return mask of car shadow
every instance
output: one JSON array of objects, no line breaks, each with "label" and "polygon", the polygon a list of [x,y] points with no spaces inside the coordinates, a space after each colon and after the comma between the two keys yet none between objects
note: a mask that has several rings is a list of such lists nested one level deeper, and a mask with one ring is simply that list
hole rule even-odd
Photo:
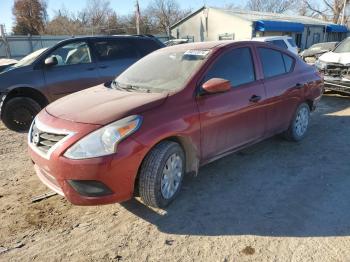
[{"label": "car shadow", "polygon": [[350,235],[350,111],[350,98],[333,96],[325,96],[317,111],[313,114],[312,121],[308,135],[302,143],[289,142],[277,137],[272,138],[237,153],[214,162],[201,168],[198,177],[186,177],[180,194],[176,200],[163,212],[149,208],[136,199],[121,204],[124,208],[152,224],[156,225],[160,231],[171,234],[190,235],[205,235],[209,236],[226,235],[292,236],[297,237],[344,236]]}]

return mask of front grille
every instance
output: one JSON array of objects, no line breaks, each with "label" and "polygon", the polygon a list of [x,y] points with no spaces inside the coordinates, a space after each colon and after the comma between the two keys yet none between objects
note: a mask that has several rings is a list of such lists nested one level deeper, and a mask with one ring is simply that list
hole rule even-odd
[{"label": "front grille", "polygon": [[350,74],[350,72],[349,67],[342,64],[327,64],[325,71],[325,75],[335,77],[342,77]]},{"label": "front grille", "polygon": [[41,130],[37,127],[36,123],[34,123],[32,129],[31,128],[30,141],[33,146],[34,146],[40,151],[46,154],[53,147],[59,142],[67,136],[69,134],[58,134]]}]

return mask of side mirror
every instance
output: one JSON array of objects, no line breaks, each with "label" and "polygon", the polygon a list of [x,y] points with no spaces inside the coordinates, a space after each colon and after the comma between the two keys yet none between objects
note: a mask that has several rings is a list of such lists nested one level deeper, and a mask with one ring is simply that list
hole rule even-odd
[{"label": "side mirror", "polygon": [[51,56],[51,57],[46,58],[44,63],[45,63],[46,66],[54,66],[58,64],[58,61],[56,57],[55,56]]},{"label": "side mirror", "polygon": [[228,80],[220,78],[213,78],[209,80],[202,85],[202,89],[205,93],[212,94],[226,92],[231,90],[231,82]]}]

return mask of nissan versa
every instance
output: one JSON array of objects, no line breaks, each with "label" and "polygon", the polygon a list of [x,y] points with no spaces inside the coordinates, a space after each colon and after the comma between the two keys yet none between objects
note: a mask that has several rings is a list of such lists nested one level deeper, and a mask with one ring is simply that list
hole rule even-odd
[{"label": "nissan versa", "polygon": [[227,41],[185,44],[160,49],[141,59],[117,77],[111,84],[100,85],[65,97],[51,104],[40,112],[33,122],[28,137],[30,155],[38,176],[44,184],[77,205],[97,205],[125,201],[138,194],[145,204],[156,207],[165,207],[178,195],[185,173],[197,173],[199,167],[210,162],[275,134],[284,133],[289,140],[298,141],[304,138],[309,125],[310,112],[314,109],[322,95],[323,82],[316,69],[304,63],[300,58],[286,50],[261,42],[238,42]]}]

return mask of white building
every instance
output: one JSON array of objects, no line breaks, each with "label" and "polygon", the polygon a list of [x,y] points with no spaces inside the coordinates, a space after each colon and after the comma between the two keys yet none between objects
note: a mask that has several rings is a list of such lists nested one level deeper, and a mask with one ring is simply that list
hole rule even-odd
[{"label": "white building", "polygon": [[303,16],[269,13],[241,10],[227,10],[204,6],[183,19],[174,24],[171,28],[171,33],[174,38],[187,38],[193,41],[234,40],[246,40],[256,36],[287,35],[292,36],[299,47],[303,50],[316,43],[330,41],[340,41],[346,37],[348,31],[347,27],[330,23],[317,19]]}]

